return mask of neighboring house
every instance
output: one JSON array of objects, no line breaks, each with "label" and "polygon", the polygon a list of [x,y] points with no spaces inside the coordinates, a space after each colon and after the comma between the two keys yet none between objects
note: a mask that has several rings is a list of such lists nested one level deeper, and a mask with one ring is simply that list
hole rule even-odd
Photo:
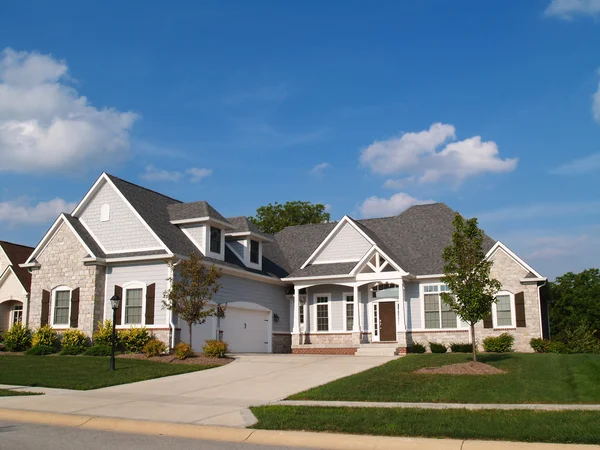
[{"label": "neighboring house", "polygon": [[8,330],[13,324],[25,322],[31,281],[31,275],[27,269],[18,266],[25,262],[33,250],[33,248],[3,241],[0,241],[0,332]]},{"label": "neighboring house", "polygon": [[[225,318],[212,318],[192,330],[193,346],[197,351],[206,339],[223,338],[234,352],[359,353],[403,352],[414,342],[469,342],[468,328],[440,301],[443,249],[451,242],[453,211],[444,204],[415,206],[395,217],[357,221],[346,216],[339,222],[290,227],[273,236],[264,234],[244,217],[225,218],[205,201],[184,203],[104,173],[70,214],[61,214],[23,266],[32,270],[29,322],[32,327],[47,323],[58,329],[78,327],[91,336],[99,321],[112,318],[109,299],[115,294],[122,298],[116,321],[118,329],[143,325],[171,347],[180,340],[187,340],[187,325],[163,307],[163,294],[169,287],[167,280],[172,274],[166,261],[179,261],[195,251],[222,270],[221,288],[213,301],[227,306]],[[485,250],[494,263],[492,274],[504,284],[489,320],[478,325],[478,338],[507,331],[515,335],[517,350],[530,351],[529,338],[547,336],[547,313],[542,290],[547,280],[502,244],[486,237]]]}]

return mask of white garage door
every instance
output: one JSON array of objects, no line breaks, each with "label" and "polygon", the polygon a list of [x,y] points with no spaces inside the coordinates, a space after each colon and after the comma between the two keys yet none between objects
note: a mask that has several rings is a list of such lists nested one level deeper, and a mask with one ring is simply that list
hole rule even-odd
[{"label": "white garage door", "polygon": [[223,332],[223,341],[228,343],[230,352],[239,353],[252,352],[261,353],[265,353],[269,351],[269,341],[270,323],[269,325],[270,311],[237,308],[233,306],[228,306],[226,310],[225,317],[220,320],[220,328]]}]

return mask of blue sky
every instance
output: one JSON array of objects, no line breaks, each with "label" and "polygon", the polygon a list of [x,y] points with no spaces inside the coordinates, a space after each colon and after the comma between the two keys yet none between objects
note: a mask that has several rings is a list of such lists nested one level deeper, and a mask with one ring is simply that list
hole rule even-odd
[{"label": "blue sky", "polygon": [[0,19],[0,239],[35,245],[60,211],[72,208],[103,170],[185,201],[207,200],[225,215],[252,215],[258,206],[274,201],[305,200],[327,204],[333,218],[393,215],[413,204],[440,200],[467,216],[479,216],[481,226],[549,277],[600,265],[600,92],[600,0],[480,1],[327,2],[179,2],[175,5],[160,2],[24,2],[5,2]]}]

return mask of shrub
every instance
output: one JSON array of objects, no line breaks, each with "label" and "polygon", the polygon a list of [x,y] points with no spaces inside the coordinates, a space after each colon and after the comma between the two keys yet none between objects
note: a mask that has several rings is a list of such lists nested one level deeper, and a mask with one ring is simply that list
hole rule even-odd
[{"label": "shrub", "polygon": [[205,345],[202,348],[203,352],[205,356],[221,358],[225,357],[227,352],[229,351],[227,343],[219,340],[207,340]]},{"label": "shrub", "polygon": [[548,345],[548,352],[551,353],[561,353],[563,354],[570,353],[569,348],[564,342],[558,341],[550,341]]},{"label": "shrub", "polygon": [[583,324],[573,329],[565,331],[565,342],[567,345],[569,353],[600,353],[600,343],[596,337],[595,338],[594,330],[590,329],[584,324]]},{"label": "shrub", "polygon": [[59,354],[59,355],[64,356],[71,356],[78,355],[84,352],[85,352],[86,348],[74,347],[63,347]]},{"label": "shrub", "polygon": [[151,337],[148,331],[145,327],[133,327],[128,329],[119,331],[119,340],[120,342],[128,353],[141,353]]},{"label": "shrub", "polygon": [[472,344],[468,343],[450,343],[450,348],[453,353],[470,353],[473,351],[472,346]]},{"label": "shrub", "polygon": [[58,335],[57,331],[53,329],[50,325],[46,324],[46,325],[39,327],[33,334],[32,343],[32,347],[44,346],[53,347],[57,348],[58,340]]},{"label": "shrub", "polygon": [[34,356],[42,356],[52,354],[56,352],[56,347],[52,346],[44,345],[40,344],[32,347],[25,351],[26,356],[27,355]]},{"label": "shrub", "polygon": [[545,353],[549,352],[549,348],[551,343],[549,340],[547,340],[540,338],[532,338],[530,341],[530,345],[535,352],[538,353]]},{"label": "shrub", "polygon": [[102,344],[96,344],[98,345],[94,345],[91,347],[87,348],[83,354],[85,356],[111,356],[112,351],[111,346]]},{"label": "shrub", "polygon": [[[98,326],[96,331],[92,337],[93,345],[104,345],[111,346],[112,338],[112,320],[105,320],[104,322],[98,321]],[[117,335],[117,345],[118,341],[119,335]]]},{"label": "shrub", "polygon": [[194,355],[194,353],[191,346],[188,344],[184,342],[179,342],[175,347],[175,352],[174,350],[175,357],[181,360],[183,360]]},{"label": "shrub", "polygon": [[432,353],[446,353],[447,351],[447,347],[443,344],[436,343],[432,342],[429,342],[429,346]]},{"label": "shrub", "polygon": [[166,352],[167,348],[165,344],[161,341],[155,338],[151,338],[144,346],[143,351],[147,357],[158,356]]},{"label": "shrub", "polygon": [[408,349],[409,353],[424,353],[427,351],[426,350],[425,346],[416,342],[413,342],[412,347],[411,345]]},{"label": "shrub", "polygon": [[498,353],[511,352],[513,348],[514,340],[514,336],[508,333],[502,333],[501,335],[493,337],[492,336],[488,337],[483,340],[483,347],[486,352],[494,352]]},{"label": "shrub", "polygon": [[65,353],[61,352],[61,354],[73,354],[78,354],[83,352],[87,346],[88,342],[87,336],[80,330],[74,329],[67,329],[62,334],[61,344],[63,351],[66,349],[70,349]]},{"label": "shrub", "polygon": [[32,336],[29,328],[25,326],[20,323],[15,323],[10,329],[3,334],[3,338],[6,351],[11,352],[15,352],[24,351],[28,349],[31,345]]}]

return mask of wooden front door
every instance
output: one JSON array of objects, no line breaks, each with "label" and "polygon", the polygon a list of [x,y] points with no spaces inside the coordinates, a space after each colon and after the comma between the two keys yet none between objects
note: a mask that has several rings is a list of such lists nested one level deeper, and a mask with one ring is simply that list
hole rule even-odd
[{"label": "wooden front door", "polygon": [[396,331],[395,302],[390,301],[388,302],[379,302],[380,326],[380,341],[397,341]]}]

